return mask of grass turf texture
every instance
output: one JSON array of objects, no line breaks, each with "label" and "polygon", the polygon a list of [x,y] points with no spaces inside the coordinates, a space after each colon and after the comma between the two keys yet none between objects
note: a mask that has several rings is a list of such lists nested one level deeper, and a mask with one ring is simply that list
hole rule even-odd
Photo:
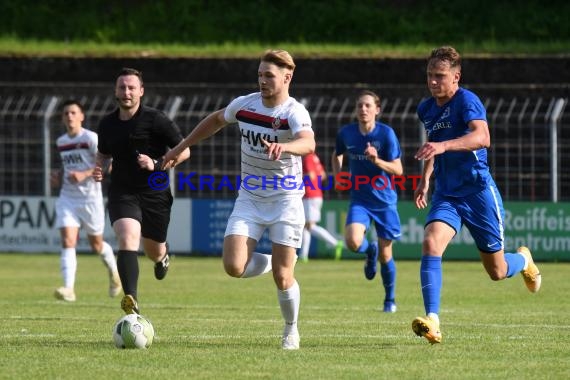
[{"label": "grass turf texture", "polygon": [[300,322],[301,347],[299,351],[287,352],[280,349],[282,322],[271,275],[241,280],[228,277],[223,271],[220,258],[174,257],[168,278],[161,282],[154,280],[151,261],[142,258],[139,291],[140,312],[151,320],[157,333],[154,343],[149,350],[119,350],[113,345],[111,328],[121,315],[120,298],[110,299],[107,295],[107,276],[101,261],[92,255],[80,255],[76,287],[77,301],[71,304],[56,300],[51,293],[60,283],[58,254],[0,254],[0,278],[2,282],[0,341],[0,378],[107,378],[153,379],[167,377],[202,379],[359,379],[380,378],[393,379],[570,378],[569,303],[566,298],[570,291],[570,264],[540,263],[544,286],[538,294],[529,294],[520,277],[496,283],[489,281],[479,262],[444,262],[444,285],[441,315],[444,341],[433,347],[410,331],[412,318],[424,314],[418,276],[419,261],[398,261],[397,314],[381,313],[383,293],[378,279],[365,281],[360,260],[341,261],[315,260],[297,266],[296,274],[302,291]]},{"label": "grass turf texture", "polygon": [[[205,44],[201,45],[173,44],[102,43],[90,41],[73,41],[69,42],[20,39],[0,36],[0,57],[97,57],[184,58],[241,58],[258,59],[261,53],[268,48],[278,48],[287,50],[296,58],[418,58],[425,59],[431,50],[442,44],[426,42],[415,44],[370,44],[300,43],[276,43],[270,44],[229,42],[221,44]],[[514,41],[485,41],[458,43],[454,45],[461,53],[464,58],[473,57],[519,57],[544,56],[569,57],[570,41],[553,41],[533,43]]]}]

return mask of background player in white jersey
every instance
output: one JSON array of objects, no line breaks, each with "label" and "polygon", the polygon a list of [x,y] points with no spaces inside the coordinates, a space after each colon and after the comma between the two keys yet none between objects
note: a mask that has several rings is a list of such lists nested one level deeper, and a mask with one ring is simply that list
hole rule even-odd
[{"label": "background player in white jersey", "polygon": [[74,288],[77,266],[76,249],[80,226],[86,231],[89,243],[93,251],[99,254],[108,271],[110,284],[109,289],[109,296],[116,297],[122,289],[117,271],[116,260],[111,246],[103,240],[104,222],[105,213],[101,187],[100,183],[94,181],[92,175],[96,160],[97,144],[97,133],[83,128],[84,114],[82,105],[74,100],[69,100],[63,103],[62,121],[66,128],[66,133],[57,138],[56,145],[61,159],[63,171],[52,172],[52,186],[61,186],[59,197],[56,202],[56,225],[60,230],[62,248],[60,261],[62,278],[64,285],[55,290],[55,297],[62,300],[72,302],[76,300]]},{"label": "background player in white jersey", "polygon": [[[288,52],[281,50],[268,50],[262,55],[258,70],[258,82],[260,91],[234,99],[227,107],[214,112],[201,121],[183,141],[164,156],[165,167],[171,167],[182,161],[179,156],[186,147],[190,147],[211,136],[230,123],[237,123],[241,133],[241,187],[225,233],[223,253],[223,262],[225,270],[230,276],[243,278],[256,276],[273,270],[273,277],[278,290],[278,299],[285,324],[282,341],[282,349],[298,349],[300,340],[297,327],[300,299],[300,288],[294,276],[297,249],[301,244],[301,237],[305,221],[302,200],[303,194],[301,156],[315,151],[315,143],[310,116],[305,107],[289,95],[289,88],[296,65]],[[253,251],[266,228],[272,241],[272,255],[265,255]]]}]

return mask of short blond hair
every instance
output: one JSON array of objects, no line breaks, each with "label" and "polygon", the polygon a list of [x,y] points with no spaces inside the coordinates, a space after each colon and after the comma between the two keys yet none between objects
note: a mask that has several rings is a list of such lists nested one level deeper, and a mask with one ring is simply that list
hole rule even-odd
[{"label": "short blond hair", "polygon": [[283,50],[267,50],[261,57],[261,62],[265,62],[272,63],[281,68],[286,68],[294,72],[296,66],[292,57],[287,51]]},{"label": "short blond hair", "polygon": [[451,68],[461,68],[461,57],[457,50],[451,46],[442,46],[432,50],[430,55],[428,58],[428,62],[435,60],[440,61],[444,61],[448,62]]}]

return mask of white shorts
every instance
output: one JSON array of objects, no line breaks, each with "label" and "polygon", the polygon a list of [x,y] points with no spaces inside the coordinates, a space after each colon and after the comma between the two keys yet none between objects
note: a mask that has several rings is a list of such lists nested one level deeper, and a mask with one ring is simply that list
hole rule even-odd
[{"label": "white shorts", "polygon": [[238,197],[236,201],[225,232],[225,236],[232,235],[237,235],[246,236],[258,241],[267,227],[269,230],[269,239],[274,243],[300,249],[302,241],[301,237],[305,222],[302,202],[302,198],[286,198],[277,200],[274,202],[260,202],[242,197]]},{"label": "white shorts", "polygon": [[88,235],[102,235],[104,231],[104,223],[105,213],[103,199],[100,199],[86,202],[81,200],[72,200],[60,197],[56,202],[56,228],[69,227],[74,227],[83,228]]},{"label": "white shorts", "polygon": [[321,219],[321,211],[323,202],[323,198],[303,198],[303,203],[306,222],[311,222],[318,223]]}]

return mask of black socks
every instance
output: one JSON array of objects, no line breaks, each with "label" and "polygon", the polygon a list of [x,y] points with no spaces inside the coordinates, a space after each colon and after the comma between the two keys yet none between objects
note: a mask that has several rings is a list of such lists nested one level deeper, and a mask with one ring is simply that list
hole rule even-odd
[{"label": "black socks", "polygon": [[129,294],[137,300],[137,289],[139,274],[138,253],[137,251],[119,250],[117,257],[117,267],[123,289],[125,295]]}]

